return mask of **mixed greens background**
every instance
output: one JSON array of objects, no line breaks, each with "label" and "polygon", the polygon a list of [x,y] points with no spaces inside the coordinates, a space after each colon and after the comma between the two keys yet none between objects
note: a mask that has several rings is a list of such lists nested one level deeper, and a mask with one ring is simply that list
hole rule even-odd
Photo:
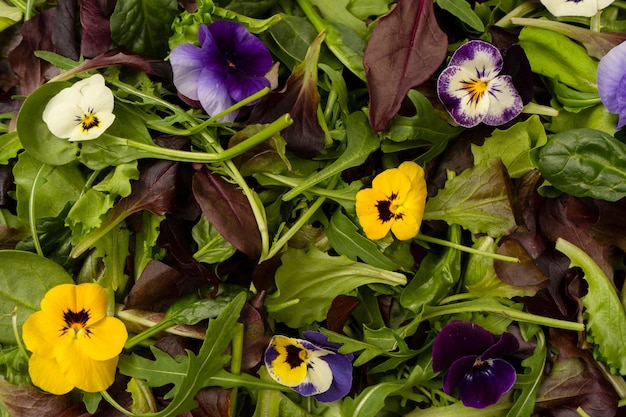
[{"label": "mixed greens background", "polygon": [[[623,286],[626,219],[626,144],[598,95],[595,78],[598,58],[626,38],[621,1],[602,12],[599,32],[588,31],[589,18],[560,19],[566,26],[538,26],[555,20],[537,2],[440,0],[377,0],[219,1],[119,0],[115,2],[70,1],[0,4],[1,63],[0,210],[0,329],[1,401],[11,415],[105,416],[122,415],[96,395],[48,396],[29,385],[24,361],[15,345],[11,312],[19,325],[36,308],[45,290],[64,281],[98,281],[114,295],[117,314],[134,332],[159,321],[167,336],[140,344],[122,355],[118,378],[110,395],[137,415],[378,416],[452,416],[476,413],[481,416],[579,416],[579,407],[593,417],[623,414],[626,331]],[[278,86],[231,126],[216,123],[175,96],[167,54],[177,44],[197,41],[197,25],[226,18],[244,23],[267,44],[279,65],[274,75]],[[454,128],[436,97],[435,79],[458,44],[470,38],[484,39],[503,49],[520,44],[534,74],[519,81],[536,110],[503,127]],[[472,321],[497,334],[509,329],[524,343],[517,357],[518,380],[512,393],[486,410],[469,410],[441,390],[441,378],[430,369],[430,346],[436,331],[452,318]],[[301,330],[318,327],[355,356],[353,394],[338,403],[324,404],[300,397],[270,381],[261,366],[262,354],[272,333],[297,336]],[[353,197],[378,172],[410,158],[425,166],[429,190],[421,237],[413,241],[370,241],[360,234]],[[101,70],[116,96],[116,123],[99,140],[78,144],[54,139],[39,116],[47,100],[76,78]],[[214,154],[259,133],[269,140],[232,160],[198,164],[176,157],[168,150],[190,150]],[[507,263],[430,242],[429,237],[521,259],[521,263]],[[221,354],[233,340],[230,362]],[[576,331],[585,320],[586,334]],[[291,114],[291,126],[281,117]]]}]

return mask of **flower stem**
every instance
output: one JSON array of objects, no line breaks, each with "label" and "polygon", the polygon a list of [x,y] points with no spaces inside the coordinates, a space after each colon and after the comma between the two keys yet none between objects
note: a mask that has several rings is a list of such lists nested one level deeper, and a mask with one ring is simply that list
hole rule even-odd
[{"label": "flower stem", "polygon": [[[237,375],[241,374],[241,369],[243,353],[244,327],[242,323],[236,323],[236,327],[235,332],[231,341],[231,356],[230,373]],[[238,387],[233,387],[230,394],[230,416],[236,416],[237,405]]]},{"label": "flower stem", "polygon": [[519,263],[520,261],[518,258],[487,252],[482,251],[469,247],[463,245],[457,244],[441,239],[421,234],[418,234],[415,239],[448,247],[469,253],[474,254],[501,261],[515,263]]},{"label": "flower stem", "polygon": [[19,334],[17,320],[17,315],[18,309],[16,306],[11,314],[12,330],[19,350],[26,360],[28,361],[29,357],[28,353]]},{"label": "flower stem", "polygon": [[174,325],[175,323],[172,319],[167,320],[167,319],[159,322],[131,338],[127,340],[127,341],[124,347],[126,349],[130,349],[137,345],[143,341],[164,330]]},{"label": "flower stem", "polygon": [[113,399],[110,395],[106,390],[102,390],[104,391],[100,391],[102,398],[114,408],[118,411],[126,416],[131,417],[139,417],[140,415],[131,412],[127,410]]},{"label": "flower stem", "polygon": [[42,248],[40,243],[36,226],[36,214],[35,205],[36,195],[40,178],[44,169],[48,165],[43,164],[39,169],[32,183],[30,197],[28,203],[29,223],[32,237],[35,248],[38,255],[43,257],[44,256]]},{"label": "flower stem", "polygon": [[523,107],[522,112],[528,114],[535,114],[547,116],[551,116],[555,117],[559,115],[560,111],[550,106],[540,105],[536,103],[530,102]]},{"label": "flower stem", "polygon": [[538,7],[538,3],[532,2],[524,2],[519,5],[512,10],[495,23],[494,22],[494,26],[505,28],[510,27],[514,25],[511,20],[518,17],[523,16],[528,13],[532,11]]}]

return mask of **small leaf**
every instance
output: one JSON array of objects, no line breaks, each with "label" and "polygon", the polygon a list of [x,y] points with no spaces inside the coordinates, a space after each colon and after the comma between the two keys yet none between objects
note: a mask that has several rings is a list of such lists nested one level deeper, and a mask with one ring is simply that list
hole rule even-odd
[{"label": "small leaf", "polygon": [[439,28],[434,13],[432,0],[400,0],[390,12],[379,19],[366,46],[363,64],[365,69],[370,98],[369,121],[374,131],[384,130],[398,111],[409,89],[423,83],[439,68],[447,53],[447,35]]},{"label": "small leaf", "polygon": [[64,414],[64,411],[72,405],[72,401],[70,395],[55,395],[44,392],[29,384],[13,385],[4,378],[0,378],[0,404],[2,404],[3,409],[9,412],[11,416],[29,417],[56,416]]},{"label": "small leaf", "polygon": [[248,200],[239,188],[235,185],[226,181],[219,176],[203,169],[193,175],[192,191],[205,217],[229,243],[252,259],[259,258],[261,251],[261,238],[254,214]]},{"label": "small leaf", "polygon": [[14,250],[1,250],[0,255],[0,297],[0,344],[15,344],[15,337],[12,330],[11,319],[12,312],[17,308],[17,321],[20,328],[27,317],[40,308],[40,301],[48,290],[57,285],[69,283],[74,283],[71,277],[62,267],[50,260],[32,253]]},{"label": "small leaf", "polygon": [[469,3],[465,0],[436,0],[436,3],[440,8],[449,12],[461,21],[466,24],[475,31],[480,33],[484,32],[485,28],[484,24],[472,9]]}]

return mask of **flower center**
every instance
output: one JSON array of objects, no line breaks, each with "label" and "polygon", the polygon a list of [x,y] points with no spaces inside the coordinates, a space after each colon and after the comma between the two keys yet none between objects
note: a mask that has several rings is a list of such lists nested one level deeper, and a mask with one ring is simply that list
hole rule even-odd
[{"label": "flower center", "polygon": [[403,213],[399,212],[399,210],[402,206],[396,202],[393,201],[398,197],[397,193],[393,193],[385,200],[379,200],[376,202],[376,206],[378,213],[378,219],[383,223],[393,220],[402,219],[404,215]]},{"label": "flower center", "polygon": [[470,105],[476,106],[478,102],[482,99],[484,95],[488,90],[489,83],[480,79],[472,79],[468,80],[462,80],[463,89],[467,91],[470,96]]},{"label": "flower center", "polygon": [[305,362],[308,357],[308,353],[306,350],[294,345],[286,345],[286,353],[287,353],[285,361],[292,369],[297,368],[301,366],[303,362]]},{"label": "flower center", "polygon": [[100,121],[95,115],[92,110],[89,110],[79,118],[77,118],[81,125],[81,129],[83,133],[88,131],[92,128],[100,126]]},{"label": "flower center", "polygon": [[87,323],[90,318],[89,310],[81,309],[80,311],[76,312],[70,309],[68,309],[63,312],[63,318],[65,325],[61,329],[61,335],[65,335],[68,331],[72,330],[75,337],[82,333],[89,337],[91,333],[90,329],[86,327]]}]

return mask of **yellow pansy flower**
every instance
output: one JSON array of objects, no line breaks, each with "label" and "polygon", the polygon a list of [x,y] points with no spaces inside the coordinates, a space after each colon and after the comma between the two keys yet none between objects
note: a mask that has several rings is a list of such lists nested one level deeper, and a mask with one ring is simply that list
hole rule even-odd
[{"label": "yellow pansy flower", "polygon": [[360,223],[367,237],[373,240],[382,239],[391,231],[397,239],[404,240],[412,239],[418,234],[423,216],[427,193],[423,170],[416,162],[408,161],[403,163],[397,168],[387,169],[375,177],[372,183],[372,188],[367,188],[359,191],[356,196],[356,213]]},{"label": "yellow pansy flower", "polygon": [[41,302],[41,310],[30,315],[23,325],[23,340],[28,350],[32,352],[29,362],[29,371],[33,384],[48,392],[59,395],[67,393],[75,387],[87,392],[96,392],[104,390],[113,383],[119,356],[128,336],[125,326],[118,318],[106,316],[106,293],[102,286],[92,283],[79,284],[81,285],[65,284],[54,287],[47,292]]}]

